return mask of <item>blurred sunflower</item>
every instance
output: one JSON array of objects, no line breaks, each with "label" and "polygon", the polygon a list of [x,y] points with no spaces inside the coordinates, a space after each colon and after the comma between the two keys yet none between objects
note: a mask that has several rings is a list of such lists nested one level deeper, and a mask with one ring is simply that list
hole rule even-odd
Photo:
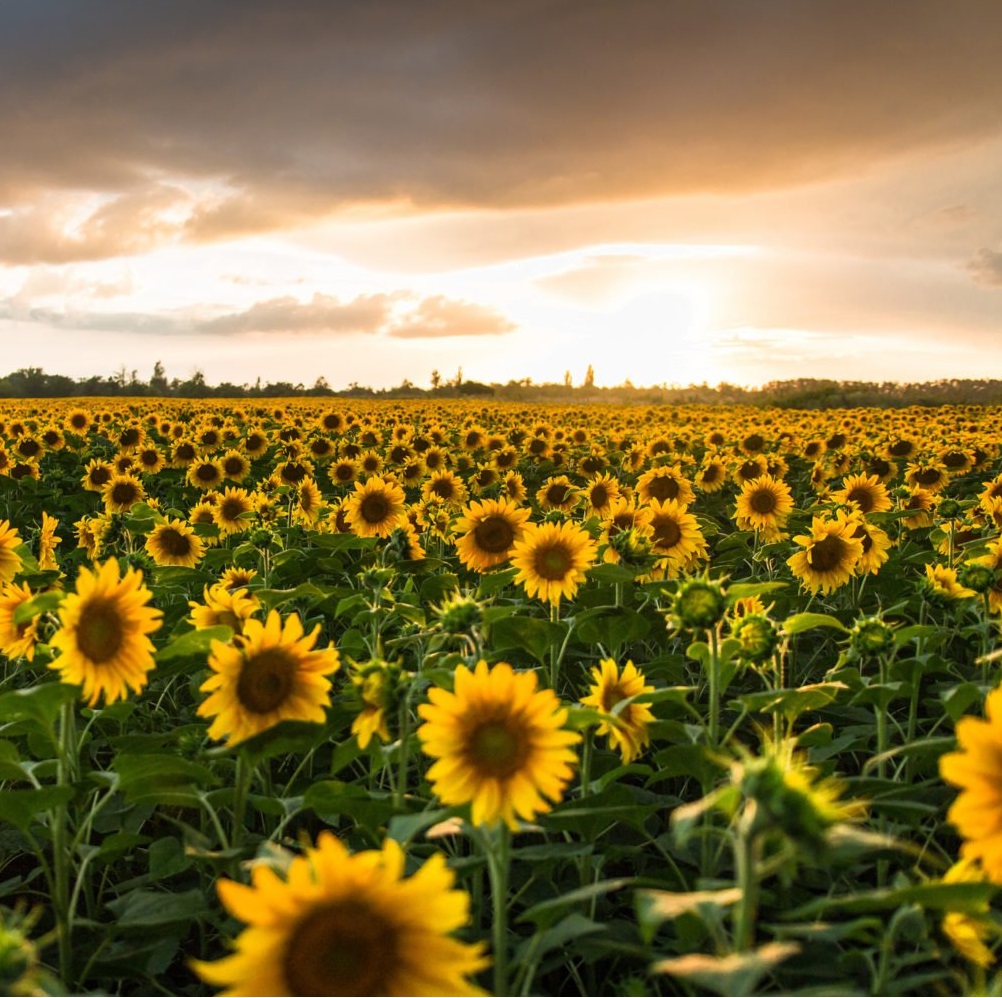
[{"label": "blurred sunflower", "polygon": [[39,550],[38,561],[39,569],[43,571],[58,571],[59,567],[55,555],[56,549],[63,540],[57,536],[55,532],[59,522],[56,518],[50,516],[47,512],[43,511],[41,519],[41,527],[39,539]]},{"label": "blurred sunflower", "polygon": [[569,478],[565,474],[547,479],[535,494],[542,510],[547,511],[557,510],[566,512],[573,508],[579,500],[579,493]]},{"label": "blurred sunflower", "polygon": [[22,542],[17,529],[11,526],[9,520],[2,520],[0,524],[0,582],[11,582],[24,564],[16,549]]},{"label": "blurred sunflower", "polygon": [[187,474],[187,481],[192,485],[204,491],[217,488],[222,482],[225,476],[221,462],[214,458],[203,458],[192,463],[189,467]]},{"label": "blurred sunflower", "polygon": [[[995,954],[986,944],[987,939],[998,938],[999,930],[992,918],[990,901],[985,900],[976,911],[946,911],[941,924],[942,930],[956,950],[966,959],[977,966],[987,969],[995,962]],[[941,883],[977,883],[989,879],[975,860],[961,859],[951,867],[943,877]]]},{"label": "blurred sunflower", "polygon": [[112,557],[94,572],[84,566],[80,569],[74,592],[66,596],[59,611],[60,627],[49,643],[59,654],[48,666],[59,671],[62,682],[80,686],[89,706],[94,707],[101,697],[108,703],[126,698],[130,689],[137,692],[146,686],[149,672],[154,668],[153,645],[148,636],[161,627],[161,611],[148,605],[153,595],[143,584],[142,573],[130,567],[121,577],[118,561]]},{"label": "blurred sunflower", "polygon": [[508,561],[516,541],[520,539],[529,516],[529,510],[518,506],[510,500],[501,499],[470,502],[454,525],[457,536],[455,542],[459,558],[464,566],[474,571],[483,572]]},{"label": "blurred sunflower", "polygon": [[291,614],[283,623],[277,610],[271,610],[265,624],[247,619],[239,646],[212,641],[208,664],[213,673],[199,689],[210,695],[198,706],[197,715],[214,719],[208,730],[209,738],[226,739],[229,745],[235,745],[286,720],[295,720],[322,723],[325,717],[324,707],[329,705],[331,684],[327,677],[340,669],[338,652],[331,646],[317,650],[313,649],[320,631],[319,624],[306,636],[298,614]]},{"label": "blurred sunflower", "polygon": [[471,820],[474,825],[492,825],[502,821],[516,830],[519,817],[529,822],[559,799],[572,776],[580,734],[564,729],[568,713],[551,689],[538,690],[535,671],[517,673],[504,661],[490,668],[482,659],[473,672],[462,664],[455,671],[455,693],[434,687],[428,691],[429,703],[420,705],[417,711],[424,721],[417,733],[425,753],[437,760],[427,772],[435,794],[447,805],[472,804]]},{"label": "blurred sunflower", "polygon": [[251,515],[254,511],[254,504],[250,495],[245,489],[238,487],[226,487],[219,495],[213,507],[212,518],[222,535],[233,535],[244,532],[250,528],[252,521]]},{"label": "blurred sunflower", "polygon": [[645,503],[673,501],[686,508],[693,503],[695,497],[692,487],[678,465],[655,468],[643,474],[637,481],[636,490],[641,502]]},{"label": "blurred sunflower", "polygon": [[866,475],[858,474],[845,479],[842,488],[831,493],[831,499],[839,503],[852,505],[864,514],[887,511],[891,509],[892,504],[886,488],[876,475]]},{"label": "blurred sunflower", "polygon": [[127,513],[136,504],[146,499],[146,491],[140,480],[130,473],[114,475],[103,489],[103,497],[106,513]]},{"label": "blurred sunflower", "polygon": [[211,586],[206,586],[203,591],[203,603],[188,602],[191,609],[190,618],[195,628],[202,629],[219,626],[229,626],[235,634],[242,634],[248,621],[261,607],[259,599],[245,588],[226,585],[221,581]]},{"label": "blurred sunflower", "polygon": [[558,607],[562,597],[573,598],[585,576],[585,572],[594,562],[597,546],[588,533],[572,522],[538,524],[527,524],[521,538],[515,541],[512,564],[519,570],[514,582],[523,586],[530,597],[538,596],[543,601]]},{"label": "blurred sunflower", "polygon": [[945,781],[959,788],[961,792],[948,811],[947,819],[957,830],[964,841],[960,851],[961,858],[979,862],[992,883],[1002,884],[1002,689],[997,688],[988,694],[985,706],[986,719],[963,717],[956,724],[958,750],[939,757],[940,774]]},{"label": "blurred sunflower", "polygon": [[927,563],[925,567],[926,583],[932,594],[946,600],[955,600],[977,596],[975,591],[961,584],[958,580],[957,570],[943,565]]},{"label": "blurred sunflower", "polygon": [[405,856],[399,844],[387,837],[381,848],[352,854],[328,831],[320,833],[316,846],[290,861],[285,881],[264,863],[253,867],[250,887],[225,878],[217,881],[217,892],[227,912],[247,925],[234,942],[234,953],[215,962],[191,961],[196,974],[226,995],[481,995],[468,979],[488,964],[481,944],[467,944],[450,937],[469,923],[471,901],[465,892],[454,889],[455,875],[441,854],[434,854],[409,877],[404,878]]},{"label": "blurred sunflower", "polygon": [[862,540],[854,536],[857,522],[841,513],[833,520],[815,516],[812,522],[811,533],[794,537],[795,542],[803,548],[786,560],[791,571],[805,589],[814,592],[830,593],[847,583],[856,574],[858,563],[862,554]]},{"label": "blurred sunflower", "polygon": [[612,658],[606,658],[590,671],[595,682],[589,687],[589,695],[582,698],[581,704],[595,708],[608,716],[598,725],[597,734],[607,736],[609,748],[619,751],[624,764],[628,764],[641,753],[650,741],[648,725],[655,720],[648,705],[634,702],[622,705],[625,701],[653,691],[654,687],[646,683],[645,675],[629,660],[621,669]]},{"label": "blurred sunflower", "polygon": [[456,506],[462,505],[466,500],[468,493],[466,487],[458,476],[448,470],[433,472],[422,487],[422,498]]},{"label": "blurred sunflower", "polygon": [[169,519],[153,528],[147,538],[145,548],[157,565],[162,566],[194,568],[202,558],[206,546],[183,519]]},{"label": "blurred sunflower", "polygon": [[0,650],[10,661],[22,658],[33,662],[38,637],[37,628],[37,618],[33,617],[29,621],[15,622],[15,615],[19,607],[31,600],[35,595],[28,584],[21,585],[9,582],[0,585]]},{"label": "blurred sunflower", "polygon": [[894,543],[886,532],[882,528],[870,523],[862,516],[857,516],[853,536],[861,542],[862,552],[856,570],[858,574],[877,574],[882,566],[889,559],[889,552]]}]

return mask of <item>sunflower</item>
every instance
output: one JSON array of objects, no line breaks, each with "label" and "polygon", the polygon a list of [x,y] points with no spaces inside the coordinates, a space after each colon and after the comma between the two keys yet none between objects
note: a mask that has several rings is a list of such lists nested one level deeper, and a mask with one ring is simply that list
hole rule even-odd
[{"label": "sunflower", "polygon": [[905,484],[913,488],[921,488],[934,493],[940,493],[949,483],[949,475],[944,465],[937,461],[910,463],[905,468]]},{"label": "sunflower", "polygon": [[59,567],[55,555],[56,548],[62,543],[62,539],[57,536],[55,532],[59,521],[43,510],[40,529],[38,564],[40,571],[58,571]]},{"label": "sunflower", "polygon": [[649,504],[651,515],[648,523],[653,553],[667,563],[663,566],[671,577],[679,571],[688,570],[704,557],[706,552],[706,543],[695,516],[687,512],[684,506],[674,500],[659,502],[655,500]]},{"label": "sunflower", "polygon": [[692,487],[678,465],[655,468],[643,474],[637,482],[636,488],[640,501],[647,504],[654,502],[674,501],[683,507],[689,506],[695,499]]},{"label": "sunflower", "polygon": [[80,435],[86,433],[92,422],[92,418],[86,410],[79,408],[72,410],[68,413],[64,424],[67,430]]},{"label": "sunflower", "polygon": [[92,458],[85,467],[83,477],[81,481],[85,491],[102,492],[114,476],[114,468],[109,462],[98,458]]},{"label": "sunflower", "polygon": [[452,938],[451,934],[469,924],[470,896],[454,888],[455,876],[442,854],[433,854],[411,877],[404,878],[405,856],[399,844],[387,837],[381,848],[352,854],[331,832],[321,832],[316,845],[289,863],[285,881],[264,863],[253,866],[250,886],[226,879],[217,881],[217,891],[224,908],[247,926],[234,941],[234,953],[215,962],[192,961],[191,966],[204,981],[222,989],[221,995],[481,995],[468,978],[488,965],[481,944],[467,944]]},{"label": "sunflower", "polygon": [[455,524],[455,532],[462,535],[455,540],[459,558],[464,566],[474,571],[483,572],[508,561],[515,543],[523,534],[529,511],[508,500],[496,500],[474,501],[467,506]]},{"label": "sunflower", "polygon": [[594,562],[597,546],[588,533],[572,522],[538,524],[527,524],[522,537],[515,542],[512,563],[519,570],[514,582],[523,585],[529,597],[537,596],[545,602],[558,607],[562,597],[573,598],[585,576],[585,572]]},{"label": "sunflower", "polygon": [[778,532],[784,525],[794,505],[790,488],[786,483],[767,474],[743,484],[741,493],[738,497],[735,514],[735,520],[739,529],[761,531],[768,534]]},{"label": "sunflower", "polygon": [[16,549],[22,542],[17,529],[11,526],[9,520],[2,520],[0,524],[0,583],[11,582],[22,567],[22,560]]},{"label": "sunflower", "polygon": [[148,674],[154,667],[154,646],[148,636],[161,627],[161,610],[147,606],[153,595],[143,584],[142,573],[130,567],[121,578],[118,561],[112,557],[94,572],[85,567],[80,568],[74,593],[67,595],[59,611],[61,627],[49,642],[59,653],[49,667],[60,671],[61,682],[82,686],[82,692],[90,707],[95,706],[103,694],[106,704],[125,698],[130,689],[138,692],[146,686]]},{"label": "sunflower", "polygon": [[870,523],[863,517],[857,517],[853,536],[862,543],[862,553],[856,568],[857,574],[877,574],[880,568],[889,559],[889,550],[893,546],[893,542],[887,533],[879,527]]},{"label": "sunflower", "polygon": [[547,511],[558,510],[566,513],[575,506],[579,500],[580,494],[566,475],[561,475],[547,479],[541,487],[536,491],[536,498],[542,510]]},{"label": "sunflower", "polygon": [[145,548],[157,565],[161,566],[194,568],[202,558],[206,546],[183,519],[169,519],[154,528],[146,539]]},{"label": "sunflower", "polygon": [[976,596],[975,591],[961,584],[958,580],[957,570],[943,565],[927,563],[925,567],[926,584],[933,595],[946,600],[956,600]]},{"label": "sunflower", "polygon": [[358,475],[358,466],[356,461],[350,458],[342,457],[328,467],[328,476],[334,485],[346,485],[355,481]]},{"label": "sunflower", "polygon": [[891,509],[892,504],[886,488],[876,475],[854,475],[844,480],[842,489],[832,492],[831,497],[836,502],[853,505],[862,513],[883,512]]},{"label": "sunflower", "polygon": [[143,501],[147,496],[143,485],[139,479],[130,473],[114,475],[103,489],[103,497],[106,513],[127,513],[135,504]]},{"label": "sunflower", "polygon": [[723,462],[713,457],[706,457],[695,476],[695,486],[705,493],[711,493],[719,491],[725,487],[727,478],[727,469]]},{"label": "sunflower", "polygon": [[527,492],[523,477],[519,472],[512,470],[507,473],[502,480],[501,485],[501,491],[504,496],[517,503],[525,502]]},{"label": "sunflower", "polygon": [[243,440],[243,450],[249,457],[254,458],[258,457],[267,452],[269,445],[269,439],[267,434],[263,430],[257,429],[248,429]]},{"label": "sunflower", "polygon": [[430,702],[417,708],[423,722],[417,733],[425,753],[437,760],[427,772],[437,797],[446,805],[472,804],[471,819],[474,825],[492,825],[502,820],[514,830],[519,817],[529,822],[561,798],[576,761],[574,747],[580,740],[580,734],[564,729],[568,713],[551,689],[538,690],[535,671],[517,673],[504,661],[491,668],[482,659],[472,672],[463,664],[455,670],[455,693],[433,687],[428,694]]},{"label": "sunflower", "polygon": [[608,474],[594,476],[580,491],[580,495],[586,502],[585,516],[595,515],[601,517],[606,516],[614,503],[620,498],[621,494],[619,483],[615,478]]},{"label": "sunflower", "polygon": [[225,476],[222,464],[217,458],[203,458],[190,464],[186,477],[189,483],[199,489],[206,491],[217,488],[222,482]]},{"label": "sunflower", "polygon": [[833,520],[827,520],[822,517],[814,517],[810,535],[798,535],[793,539],[804,548],[787,559],[787,563],[804,588],[812,592],[830,593],[845,584],[856,574],[862,553],[862,540],[854,535],[857,524],[855,519],[841,513]]},{"label": "sunflower", "polygon": [[246,478],[250,471],[250,463],[245,455],[238,450],[230,449],[220,459],[225,479],[238,484]]},{"label": "sunflower", "polygon": [[247,587],[257,575],[257,571],[254,569],[232,566],[221,572],[218,584],[231,591],[242,588]]},{"label": "sunflower", "polygon": [[961,858],[979,862],[992,882],[1002,884],[1002,689],[995,689],[988,694],[986,701],[986,720],[970,717],[961,718],[955,726],[959,750],[940,757],[940,774],[944,780],[960,788],[961,792],[948,811],[947,820],[954,825],[964,842],[960,851]]},{"label": "sunflower", "polygon": [[37,627],[37,618],[33,617],[29,620],[18,623],[14,618],[19,607],[31,600],[35,595],[27,584],[5,583],[0,588],[0,651],[10,660],[22,658],[33,661],[36,645],[38,640]]},{"label": "sunflower", "polygon": [[247,620],[239,647],[213,640],[208,663],[213,673],[199,689],[210,695],[197,708],[198,716],[214,718],[208,730],[209,738],[226,739],[229,745],[235,745],[286,720],[295,720],[321,723],[325,720],[324,707],[329,705],[331,684],[327,677],[340,669],[339,654],[332,646],[314,651],[320,628],[319,624],[306,636],[298,614],[291,614],[283,623],[278,611],[272,609],[265,624],[253,619]]},{"label": "sunflower", "polygon": [[466,501],[468,493],[466,487],[458,476],[447,469],[433,473],[422,487],[422,498],[456,506],[460,506]]},{"label": "sunflower", "polygon": [[[947,911],[942,920],[941,928],[956,950],[966,959],[977,966],[987,969],[995,962],[995,953],[986,944],[987,940],[998,936],[998,931],[992,919],[989,900],[985,900],[972,911]],[[961,859],[944,874],[941,883],[979,883],[988,879],[985,873],[974,860]]]},{"label": "sunflower", "polygon": [[355,534],[362,537],[387,537],[405,519],[405,497],[401,487],[380,477],[373,477],[362,483],[356,483],[354,494],[347,498],[343,504],[346,518]]},{"label": "sunflower", "polygon": [[226,487],[220,495],[213,508],[213,521],[223,536],[245,532],[251,525],[251,515],[255,509],[250,495],[245,489],[237,487]]},{"label": "sunflower", "polygon": [[624,764],[629,764],[650,742],[648,726],[655,719],[648,705],[632,702],[622,706],[623,702],[654,690],[654,686],[646,684],[645,676],[629,660],[620,671],[615,661],[607,657],[590,670],[594,681],[589,690],[589,695],[581,699],[581,703],[601,711],[606,717],[597,727],[597,734],[607,736],[609,747],[620,752]]},{"label": "sunflower", "polygon": [[917,529],[930,526],[934,523],[933,512],[938,501],[934,493],[922,487],[912,487],[907,495],[899,503],[901,510],[909,511],[910,515],[901,518],[901,523],[909,529]]},{"label": "sunflower", "polygon": [[196,629],[203,629],[219,626],[228,626],[237,634],[243,634],[247,622],[261,607],[260,601],[246,589],[228,586],[221,581],[210,587],[206,586],[203,592],[203,603],[189,602],[191,610],[190,617]]}]

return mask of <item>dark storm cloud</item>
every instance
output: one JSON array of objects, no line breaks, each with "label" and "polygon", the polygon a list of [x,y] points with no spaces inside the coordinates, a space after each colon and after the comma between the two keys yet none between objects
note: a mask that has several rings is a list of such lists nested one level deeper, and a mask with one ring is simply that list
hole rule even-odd
[{"label": "dark storm cloud", "polygon": [[[0,206],[36,205],[43,192],[93,190],[128,199],[109,209],[123,216],[121,231],[83,232],[72,246],[53,237],[36,246],[9,224],[0,233],[0,260],[11,262],[109,256],[166,238],[215,239],[301,224],[351,203],[392,201],[422,207],[541,205],[700,191],[744,191],[826,177],[914,147],[980,137],[997,128],[1002,86],[1002,5],[990,0],[774,0],[624,0],[508,0],[504,2],[224,2],[135,3],[130,0],[13,0],[0,6]],[[143,211],[167,177],[220,183],[220,196],[196,198],[185,218]],[[44,206],[35,208],[34,228],[57,234],[56,215]]]}]

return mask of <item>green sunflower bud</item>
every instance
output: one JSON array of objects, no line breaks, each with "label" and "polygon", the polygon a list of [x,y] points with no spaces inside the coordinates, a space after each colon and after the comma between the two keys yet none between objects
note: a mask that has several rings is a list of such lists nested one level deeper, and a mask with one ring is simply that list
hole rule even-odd
[{"label": "green sunflower bud", "polygon": [[675,596],[671,614],[685,627],[696,629],[706,629],[714,627],[723,617],[726,610],[726,597],[723,587],[715,581],[699,579],[692,579],[681,584]]}]

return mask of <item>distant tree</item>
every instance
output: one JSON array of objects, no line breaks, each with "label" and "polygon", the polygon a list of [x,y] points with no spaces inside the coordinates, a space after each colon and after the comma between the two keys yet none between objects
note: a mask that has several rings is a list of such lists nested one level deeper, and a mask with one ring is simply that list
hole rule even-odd
[{"label": "distant tree", "polygon": [[163,395],[167,393],[169,385],[165,373],[164,364],[159,360],[155,362],[149,385],[151,393],[157,395]]},{"label": "distant tree", "polygon": [[442,383],[442,379],[439,371],[436,369],[431,372],[430,381],[432,389],[435,390],[439,389]]},{"label": "distant tree", "polygon": [[569,369],[565,371],[564,380],[564,386],[567,388],[571,388],[573,384],[571,371]]},{"label": "distant tree", "polygon": [[595,378],[593,366],[589,363],[583,382],[583,387],[588,388],[594,387],[594,378]]}]

